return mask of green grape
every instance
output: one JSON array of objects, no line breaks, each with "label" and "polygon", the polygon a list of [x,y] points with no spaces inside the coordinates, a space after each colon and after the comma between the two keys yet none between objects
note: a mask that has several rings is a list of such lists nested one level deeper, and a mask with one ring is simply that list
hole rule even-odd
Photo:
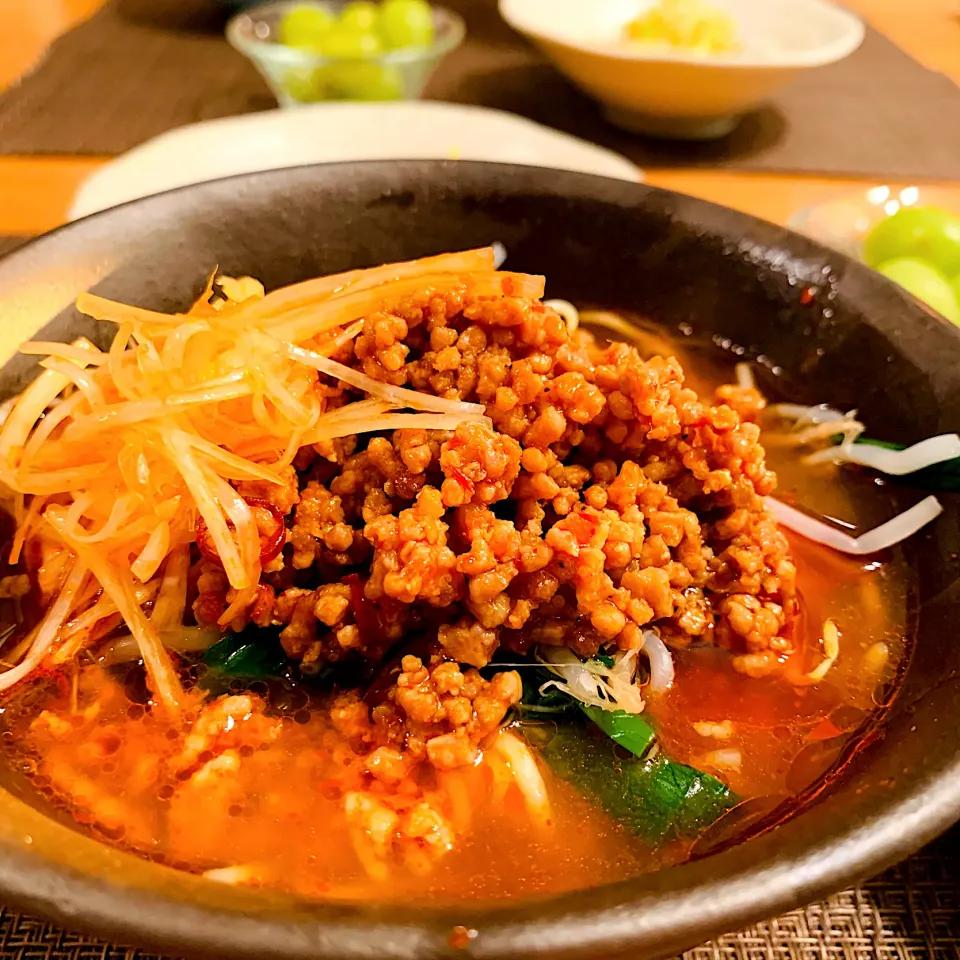
[{"label": "green grape", "polygon": [[334,17],[326,7],[305,4],[288,10],[279,23],[279,39],[282,44],[294,47],[314,50],[319,48],[334,21]]},{"label": "green grape", "polygon": [[338,22],[327,34],[320,49],[321,54],[332,59],[367,59],[379,55],[382,51],[382,44],[377,32],[361,32],[343,28]]},{"label": "green grape", "polygon": [[864,245],[864,261],[873,267],[890,260],[905,258],[925,260],[950,277],[960,273],[960,218],[942,209],[931,207],[904,208],[879,223],[867,236]]},{"label": "green grape", "polygon": [[380,9],[380,31],[387,46],[394,49],[406,47],[428,47],[433,43],[434,35],[433,13],[427,0],[385,0]]},{"label": "green grape", "polygon": [[323,68],[290,68],[283,76],[283,87],[288,96],[299,103],[310,103],[328,99],[324,72]]},{"label": "green grape", "polygon": [[960,304],[949,281],[932,265],[921,260],[908,258],[899,258],[877,265],[877,271],[901,286],[914,296],[955,324],[960,325]]},{"label": "green grape", "polygon": [[326,68],[326,80],[331,98],[363,101],[402,100],[402,85],[400,72],[396,67],[371,63],[348,62],[340,64],[331,65]]},{"label": "green grape", "polygon": [[337,23],[340,28],[354,32],[368,32],[373,30],[378,26],[379,13],[377,5],[369,0],[355,0],[346,5],[340,13]]}]

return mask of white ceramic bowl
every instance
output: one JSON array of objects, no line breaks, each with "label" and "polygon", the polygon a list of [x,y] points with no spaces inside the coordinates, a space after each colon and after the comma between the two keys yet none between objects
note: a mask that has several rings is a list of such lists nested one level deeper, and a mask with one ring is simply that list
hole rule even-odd
[{"label": "white ceramic bowl", "polygon": [[707,0],[712,7],[728,14],[735,21],[741,47],[734,53],[715,55],[696,54],[622,40],[624,27],[655,0],[499,0],[500,13],[508,23],[538,46],[568,78],[601,103],[610,121],[632,131],[669,138],[708,139],[728,134],[743,114],[759,105],[800,72],[841,60],[856,50],[864,38],[864,25],[858,17],[823,0]]}]

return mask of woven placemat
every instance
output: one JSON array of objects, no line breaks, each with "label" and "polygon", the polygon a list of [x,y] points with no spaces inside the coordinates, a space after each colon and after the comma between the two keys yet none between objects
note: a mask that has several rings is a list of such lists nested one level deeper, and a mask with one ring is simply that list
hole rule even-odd
[{"label": "woven placemat", "polygon": [[[495,0],[443,0],[467,20],[468,41],[444,62],[427,90],[427,97],[504,108],[617,150],[642,166],[706,165],[755,170],[775,170],[926,179],[960,179],[960,89],[947,77],[927,70],[878,32],[869,28],[862,48],[844,62],[804,74],[765,108],[750,115],[729,137],[707,144],[663,144],[619,132],[603,121],[595,104],[578,92],[498,17]],[[57,40],[36,70],[0,97],[0,154],[119,154],[178,125],[272,107],[274,101],[254,68],[224,41],[225,6],[213,0],[111,0],[91,19]]]},{"label": "woven placemat", "polygon": [[[871,881],[819,902],[741,931],[726,935],[684,953],[683,960],[958,960],[960,956],[960,829],[954,829],[913,857]],[[4,910],[0,911],[0,960],[164,960],[156,955],[83,937],[27,916]]]}]

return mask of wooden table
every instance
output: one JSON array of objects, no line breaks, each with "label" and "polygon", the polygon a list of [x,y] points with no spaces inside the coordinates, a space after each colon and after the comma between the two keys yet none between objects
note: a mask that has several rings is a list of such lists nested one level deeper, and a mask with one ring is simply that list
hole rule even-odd
[{"label": "wooden table", "polygon": [[[781,223],[796,209],[828,195],[850,191],[871,181],[830,177],[647,168],[648,182],[705,198]],[[26,157],[0,157],[0,234],[34,234],[53,228],[63,221],[70,200],[81,181],[110,158],[62,156]],[[845,0],[847,4],[929,68],[943,72],[960,83],[960,4],[955,0]],[[103,0],[0,0],[0,89],[13,82],[39,58],[50,41],[98,8]],[[960,207],[960,183],[942,185],[955,195]]]}]

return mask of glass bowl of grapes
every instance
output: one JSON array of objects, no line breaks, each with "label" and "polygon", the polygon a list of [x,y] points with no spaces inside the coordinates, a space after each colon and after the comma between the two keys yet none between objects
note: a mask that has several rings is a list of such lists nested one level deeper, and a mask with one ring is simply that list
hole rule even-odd
[{"label": "glass bowl of grapes", "polygon": [[282,107],[331,100],[374,101],[417,99],[440,61],[462,42],[465,32],[463,20],[453,12],[422,0],[276,0],[254,6],[233,17],[227,25],[227,40],[254,63],[267,82]]},{"label": "glass bowl of grapes", "polygon": [[787,221],[790,228],[865,263],[901,286],[923,303],[954,323],[960,325],[960,208],[955,191],[932,187],[878,185],[860,192],[839,196],[798,211]]}]

